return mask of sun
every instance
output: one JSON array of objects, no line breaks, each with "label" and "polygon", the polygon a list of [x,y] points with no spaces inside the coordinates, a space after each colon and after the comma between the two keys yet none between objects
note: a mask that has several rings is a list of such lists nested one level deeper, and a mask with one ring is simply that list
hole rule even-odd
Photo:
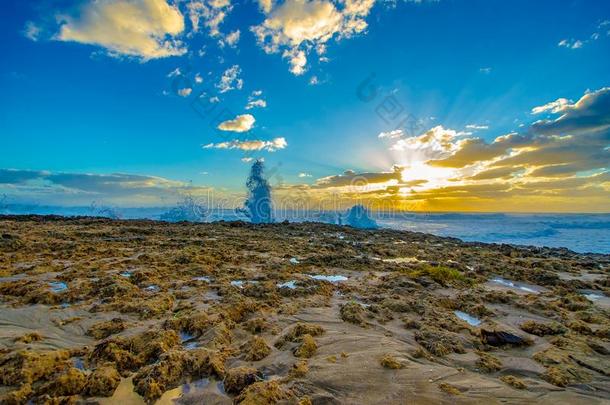
[{"label": "sun", "polygon": [[418,186],[423,190],[445,186],[452,183],[449,179],[454,179],[457,175],[456,170],[448,168],[437,167],[431,166],[421,160],[420,162],[414,162],[401,172],[402,180],[405,183],[420,180],[424,180],[427,182]]}]

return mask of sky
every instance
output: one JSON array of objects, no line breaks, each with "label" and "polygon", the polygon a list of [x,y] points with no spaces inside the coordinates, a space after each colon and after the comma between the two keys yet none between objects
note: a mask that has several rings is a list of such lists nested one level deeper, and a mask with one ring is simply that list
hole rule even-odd
[{"label": "sky", "polygon": [[0,194],[5,202],[85,207],[93,201],[117,207],[171,206],[188,194],[227,207],[240,206],[245,196],[245,180],[253,160],[264,159],[276,203],[341,208],[358,202],[386,209],[422,211],[533,212],[610,212],[610,3],[605,1],[395,0],[96,0],[6,0],[1,9],[0,74]]}]

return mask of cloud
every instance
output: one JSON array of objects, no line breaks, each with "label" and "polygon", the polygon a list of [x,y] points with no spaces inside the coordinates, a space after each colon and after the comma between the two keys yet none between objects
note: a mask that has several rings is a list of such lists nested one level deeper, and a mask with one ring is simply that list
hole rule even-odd
[{"label": "cloud", "polygon": [[489,129],[489,126],[487,125],[469,124],[470,125],[466,125],[466,129],[475,130],[485,130]]},{"label": "cloud", "polygon": [[524,171],[523,178],[553,177],[567,177],[589,173],[593,171],[607,170],[610,166],[610,88],[603,88],[596,91],[587,93],[574,104],[563,98],[532,110],[537,112],[546,111],[561,115],[558,118],[536,121],[522,134],[514,133],[499,137],[489,143],[479,138],[470,138],[457,141],[449,148],[454,150],[449,156],[426,162],[433,166],[457,168],[476,167],[488,170],[475,175],[473,179],[492,179],[494,173],[503,178],[512,173]]},{"label": "cloud", "polygon": [[118,173],[106,174],[73,173],[26,170],[0,169],[0,190],[8,190],[16,199],[34,201],[42,198],[46,203],[71,205],[80,204],[88,205],[94,200],[102,200],[131,206],[167,204],[168,200],[174,201],[181,199],[184,193],[204,195],[210,188],[192,186],[190,183],[171,180],[155,176]]},{"label": "cloud", "polygon": [[183,88],[178,90],[178,94],[182,97],[188,97],[192,92],[192,88]]},{"label": "cloud", "polygon": [[314,187],[319,188],[327,188],[351,186],[355,187],[364,186],[372,184],[384,183],[392,181],[400,182],[402,179],[402,172],[405,167],[398,166],[394,166],[391,172],[367,172],[357,173],[352,170],[346,170],[343,174],[324,177],[316,180]]},{"label": "cloud", "polygon": [[219,40],[219,46],[222,48],[226,46],[228,46],[232,48],[235,48],[240,39],[240,30],[235,30]]},{"label": "cloud", "polygon": [[38,179],[48,176],[49,172],[38,171],[28,170],[4,169],[0,169],[0,184],[23,184],[31,180]]},{"label": "cloud", "polygon": [[304,50],[293,49],[288,50],[284,50],[283,57],[289,60],[290,68],[290,72],[297,76],[301,75],[305,72],[306,68],[307,60]]},{"label": "cloud", "polygon": [[558,113],[562,111],[564,108],[570,104],[570,100],[564,98],[560,98],[556,100],[548,103],[542,106],[534,107],[532,110],[532,114],[538,114],[546,112]]},{"label": "cloud", "polygon": [[226,17],[228,13],[232,10],[232,6],[230,0],[210,0],[202,1],[192,0],[187,5],[188,13],[193,32],[198,33],[202,25],[206,27],[213,38],[221,35],[219,27]]},{"label": "cloud", "polygon": [[266,100],[265,100],[261,98],[262,94],[262,90],[257,90],[252,92],[252,93],[248,98],[248,102],[245,108],[247,110],[249,110],[257,107],[260,108],[265,108],[267,105]]},{"label": "cloud", "polygon": [[308,173],[302,172],[298,174],[298,177],[301,178],[305,178],[312,177],[312,175]]},{"label": "cloud", "polygon": [[421,135],[414,137],[400,138],[405,134],[400,130],[380,134],[379,137],[393,139],[399,139],[391,145],[390,150],[397,151],[405,151],[418,152],[430,158],[437,158],[445,156],[452,151],[455,147],[454,139],[465,134],[451,129],[446,129],[442,126],[437,126],[427,131]]},{"label": "cloud", "polygon": [[202,147],[205,149],[237,149],[245,151],[256,151],[265,150],[269,152],[274,152],[278,150],[286,148],[287,143],[284,137],[278,137],[270,141],[256,140],[235,140],[218,143],[211,143]]},{"label": "cloud", "polygon": [[514,133],[498,137],[490,144],[480,138],[472,138],[462,139],[456,142],[450,142],[444,146],[445,151],[454,151],[448,156],[431,160],[427,162],[430,166],[453,168],[462,168],[473,164],[480,161],[490,160],[506,154],[510,148],[519,146],[527,142],[530,138],[527,136],[521,136]]},{"label": "cloud", "polygon": [[324,45],[333,38],[340,39],[349,37],[362,32],[368,27],[365,20],[374,4],[374,0],[347,0],[340,3],[342,7],[338,8],[334,3],[328,0],[287,0],[274,6],[271,2],[263,1],[260,5],[267,15],[262,23],[251,28],[259,44],[266,53],[277,53],[281,51],[284,58],[288,59],[291,72],[296,75],[302,75],[307,69],[307,55],[312,48],[323,54],[325,50]]},{"label": "cloud", "polygon": [[250,130],[253,126],[255,122],[255,118],[250,114],[245,114],[241,115],[237,115],[234,119],[225,121],[218,125],[218,129],[225,131],[240,132],[246,132]]},{"label": "cloud", "polygon": [[130,56],[140,58],[144,61],[152,59],[184,55],[187,51],[185,45],[176,37],[184,32],[184,20],[183,16],[177,7],[168,3],[164,0],[134,0],[130,1],[114,0],[86,1],[79,10],[78,15],[60,15],[60,32],[53,38],[62,41],[70,41],[104,47],[112,56]]},{"label": "cloud", "polygon": [[42,30],[38,25],[31,21],[27,21],[24,28],[23,35],[27,38],[33,41],[37,42],[40,36],[41,36]]},{"label": "cloud", "polygon": [[247,111],[256,107],[261,108],[265,108],[267,105],[266,101],[262,99],[249,100],[245,108]]},{"label": "cloud", "polygon": [[379,139],[397,139],[402,138],[405,134],[403,130],[401,129],[397,129],[387,132],[381,132],[378,136]]},{"label": "cloud", "polygon": [[559,47],[564,47],[570,49],[578,49],[582,48],[584,44],[583,41],[579,40],[569,39],[562,39],[558,44]]},{"label": "cloud", "polygon": [[557,134],[580,133],[597,129],[601,130],[606,129],[610,122],[610,87],[606,87],[596,91],[587,93],[575,104],[568,104],[559,111],[563,114],[555,120],[550,121],[546,120],[538,121],[532,125],[532,131],[539,134]]},{"label": "cloud", "polygon": [[263,11],[265,13],[269,13],[273,7],[273,1],[271,0],[258,0],[259,6],[262,12]]},{"label": "cloud", "polygon": [[243,86],[243,80],[239,76],[241,73],[241,69],[238,65],[234,65],[229,68],[223,73],[219,82],[216,86],[219,90],[221,94],[235,89],[241,90]]}]

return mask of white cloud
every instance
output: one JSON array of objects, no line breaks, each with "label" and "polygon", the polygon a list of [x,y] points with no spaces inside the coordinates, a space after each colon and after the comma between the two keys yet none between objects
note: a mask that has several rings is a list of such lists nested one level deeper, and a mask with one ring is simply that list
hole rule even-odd
[{"label": "white cloud", "polygon": [[258,0],[259,6],[261,10],[265,13],[269,13],[272,10],[273,6],[273,0]]},{"label": "white cloud", "polygon": [[241,132],[245,132],[250,130],[253,126],[255,122],[255,118],[250,114],[237,115],[238,116],[231,120],[224,121],[218,125],[218,129],[225,131]]},{"label": "white cloud", "polygon": [[221,48],[227,46],[232,47],[230,48],[235,48],[240,39],[240,30],[237,30],[230,33],[223,38],[222,37],[219,41],[219,45]]},{"label": "white cloud", "polygon": [[202,23],[208,29],[211,36],[215,37],[221,35],[219,28],[221,23],[223,22],[228,13],[232,10],[232,6],[229,0],[217,0],[199,1],[193,0],[188,3],[187,7],[189,14],[189,18],[194,32],[199,32]]},{"label": "white cloud", "polygon": [[64,15],[59,17],[61,24],[59,32],[54,38],[63,41],[71,41],[100,46],[108,50],[109,54],[115,56],[131,56],[140,58],[145,61],[152,59],[183,55],[187,52],[185,45],[175,37],[184,32],[184,18],[176,6],[169,4],[164,0],[134,0],[130,1],[112,0],[99,0],[85,3],[79,10],[78,16]]},{"label": "white cloud", "polygon": [[378,136],[378,138],[383,139],[397,139],[402,137],[405,135],[403,130],[399,129],[398,129],[387,132],[381,132]]},{"label": "white cloud", "polygon": [[216,149],[238,149],[246,151],[254,151],[265,150],[270,152],[274,152],[280,149],[284,149],[287,145],[285,138],[279,137],[270,141],[256,140],[235,140],[218,143],[210,143],[202,148],[207,149],[213,148]]},{"label": "white cloud", "polygon": [[41,28],[31,21],[27,21],[29,22],[26,22],[25,27],[23,33],[24,36],[33,41],[38,41],[42,31]]},{"label": "white cloud", "polygon": [[183,88],[178,90],[178,94],[182,97],[188,97],[192,92],[192,88]]},{"label": "white cloud", "polygon": [[248,102],[245,108],[247,110],[249,110],[257,107],[260,108],[265,108],[267,105],[266,101],[263,99],[255,99],[248,101]]},{"label": "white cloud", "polygon": [[216,103],[220,102],[220,99],[216,96],[212,96],[211,98],[210,96],[209,102],[212,103]]},{"label": "white cloud", "polygon": [[541,106],[535,107],[531,110],[532,114],[538,114],[542,113],[547,112],[557,113],[563,111],[566,107],[570,105],[570,100],[563,98],[558,99]]},{"label": "white cloud", "polygon": [[297,76],[302,74],[306,71],[305,67],[307,63],[307,59],[304,50],[290,49],[292,50],[287,50],[283,52],[283,57],[289,60],[290,68],[290,72]]},{"label": "white cloud", "polygon": [[445,157],[456,148],[454,141],[457,137],[469,134],[464,132],[458,132],[454,130],[445,128],[439,125],[418,136],[398,139],[389,149],[393,151],[407,151],[412,154],[416,153],[427,159],[435,159]]},{"label": "white cloud", "polygon": [[181,73],[181,69],[179,67],[168,73],[167,77],[170,78],[179,76],[183,73]]},{"label": "white cloud", "polygon": [[224,93],[231,90],[238,89],[242,89],[243,85],[243,80],[239,76],[241,73],[241,68],[237,65],[233,65],[224,72],[219,82],[216,86],[220,91],[220,93]]},{"label": "white cloud", "polygon": [[489,126],[487,125],[469,124],[470,125],[466,125],[466,129],[475,130],[485,130],[489,129]]},{"label": "white cloud", "polygon": [[306,173],[302,172],[298,174],[298,177],[301,178],[305,178],[312,177],[312,175],[308,173]]},{"label": "white cloud", "polygon": [[198,73],[196,74],[194,79],[197,84],[201,84],[203,81],[203,80],[202,76]]},{"label": "white cloud", "polygon": [[578,49],[583,47],[584,43],[584,42],[580,40],[568,39],[563,39],[565,40],[561,40],[558,44],[559,47],[564,47],[570,49]]},{"label": "white cloud", "polygon": [[343,8],[338,8],[334,3],[328,0],[287,0],[274,6],[266,2],[261,6],[267,13],[266,19],[259,25],[252,27],[252,31],[256,36],[258,44],[268,53],[276,53],[282,51],[282,56],[289,60],[291,72],[296,75],[302,74],[306,71],[307,55],[311,48],[318,49],[319,53],[323,53],[325,49],[324,45],[333,38],[342,39],[362,32],[368,27],[365,20],[374,4],[374,0],[347,0],[340,2]]},{"label": "white cloud", "polygon": [[492,70],[492,68],[490,67],[484,67],[479,69],[479,72],[485,74],[490,74]]}]

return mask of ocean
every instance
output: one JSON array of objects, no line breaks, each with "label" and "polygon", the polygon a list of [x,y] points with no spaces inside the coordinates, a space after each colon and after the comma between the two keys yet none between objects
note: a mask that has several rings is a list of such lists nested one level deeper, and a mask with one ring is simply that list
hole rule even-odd
[{"label": "ocean", "polygon": [[[553,247],[564,247],[580,253],[599,253],[610,254],[610,214],[540,214],[478,213],[401,213],[397,214],[372,214],[380,227],[387,228],[428,233],[440,236],[454,237],[467,241]],[[69,216],[80,215],[95,215],[106,216],[106,213],[92,213],[90,207],[69,207],[15,206],[3,213],[10,214],[53,214]],[[113,210],[120,218],[131,219],[144,218],[157,220],[170,209],[166,207],[154,207],[152,208],[122,208]],[[301,213],[288,212],[283,215],[276,213],[275,220],[280,221],[287,219],[292,222],[307,221],[333,222],[337,216],[335,212]],[[244,216],[237,213],[232,209],[208,211],[206,221],[226,220],[247,220]]]}]

